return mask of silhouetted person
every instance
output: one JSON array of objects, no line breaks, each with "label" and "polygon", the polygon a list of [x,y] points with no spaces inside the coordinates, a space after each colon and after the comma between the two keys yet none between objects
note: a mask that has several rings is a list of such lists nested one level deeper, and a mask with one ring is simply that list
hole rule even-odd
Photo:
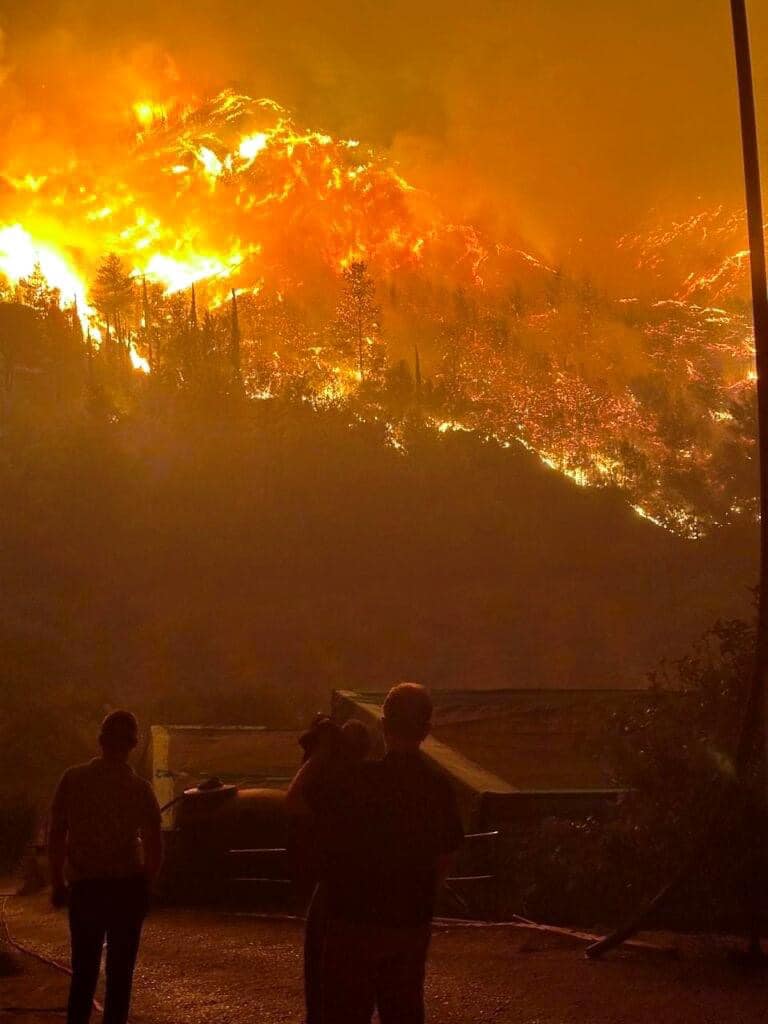
[{"label": "silhouetted person", "polygon": [[[372,738],[364,723],[354,720],[344,723],[340,730],[325,716],[318,716],[309,731],[302,736],[300,741],[305,753],[305,761],[311,757],[318,744],[327,744],[328,750],[322,761],[324,769],[316,784],[323,787],[335,788],[369,756]],[[321,847],[312,858],[309,868],[316,883],[307,913],[304,949],[304,975],[306,1024],[322,1024],[322,961],[327,928],[327,895],[325,877],[327,868]],[[305,831],[304,840],[309,846],[315,846],[312,828]]]},{"label": "silhouetted person", "polygon": [[68,1024],[88,1024],[100,969],[100,962],[105,939],[107,948],[104,1024],[125,1024],[128,1018],[133,974],[143,922],[147,911],[150,885],[160,870],[162,855],[161,820],[158,804],[150,784],[136,776],[127,759],[138,743],[138,725],[133,713],[115,710],[103,720],[99,738],[102,756],[67,770],[58,785],[51,810],[49,844],[53,904],[60,907],[68,903],[72,953],[72,971],[67,1020]]},{"label": "silhouetted person", "polygon": [[288,794],[289,810],[315,814],[325,854],[324,881],[327,920],[322,965],[322,1024],[369,1024],[376,1008],[382,1024],[424,1024],[424,975],[436,894],[464,834],[451,785],[420,753],[419,747],[429,732],[433,705],[425,688],[407,682],[391,689],[384,704],[382,724],[387,752],[382,762],[365,762],[343,779],[325,774],[330,753],[328,743],[320,743],[294,779]]}]

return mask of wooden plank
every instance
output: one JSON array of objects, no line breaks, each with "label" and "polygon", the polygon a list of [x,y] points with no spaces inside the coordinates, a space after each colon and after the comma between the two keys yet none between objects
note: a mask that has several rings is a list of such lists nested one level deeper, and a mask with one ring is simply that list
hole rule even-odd
[{"label": "wooden plank", "polygon": [[[174,799],[175,795],[174,781],[169,767],[170,739],[168,731],[163,725],[152,725],[150,730],[151,738],[151,782],[159,805],[163,807]],[[173,825],[173,818],[174,812],[172,808],[162,812],[162,824],[165,829],[171,829]]]}]

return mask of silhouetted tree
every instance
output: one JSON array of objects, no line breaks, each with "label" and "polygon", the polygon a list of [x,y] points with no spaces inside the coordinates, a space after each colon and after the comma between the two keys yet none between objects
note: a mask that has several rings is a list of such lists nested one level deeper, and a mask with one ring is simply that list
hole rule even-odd
[{"label": "silhouetted tree", "polygon": [[119,256],[114,251],[105,257],[97,271],[91,294],[92,303],[101,316],[106,326],[107,341],[110,337],[110,324],[114,329],[116,338],[119,343],[124,343],[126,334],[124,317],[134,304],[134,285],[130,274]]},{"label": "silhouetted tree", "polygon": [[51,305],[59,302],[60,296],[58,290],[51,287],[43,273],[39,262],[36,262],[31,273],[18,281],[15,291],[16,301],[35,310],[40,316],[44,316]]},{"label": "silhouetted tree", "polygon": [[236,374],[240,373],[241,364],[240,347],[240,332],[236,291],[232,288],[231,299],[231,314],[229,344],[229,356],[231,364]]},{"label": "silhouetted tree", "polygon": [[376,346],[381,347],[380,330],[380,309],[375,301],[375,284],[364,261],[351,263],[343,272],[344,289],[336,313],[337,331],[342,344],[353,348],[357,358],[357,369],[362,382],[373,369],[381,369],[381,355],[376,350]]}]

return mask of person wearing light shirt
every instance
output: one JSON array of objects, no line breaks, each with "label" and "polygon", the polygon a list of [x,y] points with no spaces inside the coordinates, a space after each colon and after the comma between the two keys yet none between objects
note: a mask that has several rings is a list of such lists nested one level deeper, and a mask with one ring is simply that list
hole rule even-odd
[{"label": "person wearing light shirt", "polygon": [[162,856],[161,815],[151,784],[137,776],[127,761],[138,741],[138,722],[129,711],[114,711],[103,720],[99,737],[101,756],[65,771],[54,794],[50,816],[49,853],[53,906],[68,906],[72,955],[72,975],[68,1005],[67,1024],[88,1024],[100,969],[102,950],[106,941],[106,991],[103,1024],[127,1024],[133,975],[144,919],[148,909],[150,887],[160,871]]}]

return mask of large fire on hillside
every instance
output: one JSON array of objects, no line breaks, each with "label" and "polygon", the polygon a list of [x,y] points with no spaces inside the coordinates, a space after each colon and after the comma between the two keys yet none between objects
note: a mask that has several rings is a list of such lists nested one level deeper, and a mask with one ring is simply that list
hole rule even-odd
[{"label": "large fire on hillside", "polygon": [[115,167],[105,167],[87,160],[59,168],[37,168],[20,177],[4,173],[3,220],[19,220],[6,225],[0,238],[1,267],[13,280],[29,262],[29,254],[37,251],[43,271],[67,299],[74,295],[84,302],[87,294],[83,283],[107,250],[124,254],[135,274],[160,283],[171,293],[205,281],[211,296],[237,288],[254,290],[267,282],[274,287],[300,286],[322,267],[337,271],[358,260],[372,261],[382,273],[422,263],[425,246],[458,242],[458,261],[466,261],[469,279],[476,278],[487,255],[472,231],[448,224],[436,224],[435,211],[393,168],[353,139],[338,139],[318,131],[299,128],[288,113],[275,102],[225,91],[210,101],[190,108],[137,101],[133,109],[137,133]]},{"label": "large fire on hillside", "polygon": [[[159,102],[138,96],[111,145],[68,155],[59,165],[10,153],[0,171],[0,268],[9,294],[37,270],[55,291],[57,304],[75,313],[96,345],[111,328],[93,297],[93,280],[106,253],[119,254],[134,283],[134,304],[120,314],[119,333],[135,368],[148,372],[162,360],[151,329],[186,317],[178,303],[208,310],[213,325],[230,315],[227,303],[234,293],[239,303],[244,387],[254,397],[275,397],[298,380],[317,403],[357,400],[367,384],[367,415],[388,415],[370,390],[398,365],[417,379],[423,417],[441,430],[470,429],[504,444],[520,443],[581,485],[619,486],[639,514],[688,536],[753,511],[751,324],[744,304],[745,256],[742,221],[720,208],[620,240],[614,258],[626,261],[637,284],[636,295],[611,294],[514,237],[497,238],[451,215],[425,189],[413,187],[383,155],[361,142],[302,127],[279,103],[225,91],[204,103]],[[350,289],[358,311],[344,309],[344,288]],[[391,423],[389,437],[402,444],[399,426]]]}]

